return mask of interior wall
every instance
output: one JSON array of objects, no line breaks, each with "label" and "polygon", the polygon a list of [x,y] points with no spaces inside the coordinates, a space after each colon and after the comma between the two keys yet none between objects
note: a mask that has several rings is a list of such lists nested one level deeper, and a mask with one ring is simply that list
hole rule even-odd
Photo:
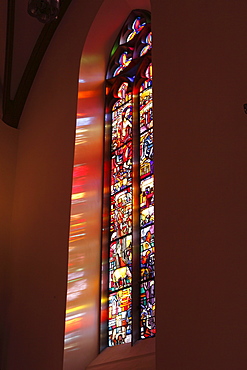
[{"label": "interior wall", "polygon": [[[152,26],[154,33],[153,63],[154,67],[154,96],[156,187],[157,303],[157,369],[246,369],[246,241],[247,129],[243,105],[246,101],[247,74],[246,65],[247,4],[244,0],[230,1],[217,0],[213,2],[193,0],[184,2],[152,0]],[[31,91],[20,123],[18,156],[12,230],[11,264],[6,266],[9,284],[13,288],[8,294],[10,301],[9,314],[5,321],[8,327],[8,348],[5,352],[6,369],[62,369],[63,333],[65,302],[70,195],[75,121],[78,70],[83,41],[102,1],[93,1],[84,8],[81,0],[74,0],[59,27],[43,60]],[[7,230],[0,233],[9,240],[10,204],[12,198],[17,140],[18,134],[10,133],[11,129],[1,126],[1,146],[4,150],[0,160],[7,182],[2,182],[5,195],[0,198],[7,216],[1,223]]]},{"label": "interior wall", "polygon": [[246,50],[247,24],[246,20],[247,6],[246,1],[213,1],[193,0],[182,2],[177,0],[164,2],[161,10],[160,1],[152,0],[152,12],[154,39],[153,57],[154,65],[154,102],[156,189],[157,301],[157,369],[245,369],[247,361],[245,348],[247,328],[246,309],[246,285],[247,235],[246,231],[247,205],[246,191],[247,185],[247,117],[243,109],[247,96]]},{"label": "interior wall", "polygon": [[11,239],[11,227],[15,176],[17,147],[18,139],[18,131],[8,126],[0,120],[0,211],[1,209],[0,216],[0,299],[1,303],[0,308],[0,330],[1,334],[0,345],[0,367],[4,369],[5,353],[7,345],[8,323],[6,320],[6,316],[8,311],[11,287],[10,263],[11,263],[10,257]]},{"label": "interior wall", "polygon": [[[38,71],[23,112],[19,127],[19,140],[14,202],[12,230],[11,269],[9,273],[11,279],[11,297],[8,315],[8,347],[6,353],[6,369],[54,369],[62,370],[63,358],[64,323],[67,277],[67,264],[70,200],[73,159],[78,77],[80,58],[85,37],[101,1],[94,1],[85,8],[81,1],[75,0],[60,24],[52,40]],[[80,17],[76,14],[80,8]]]}]

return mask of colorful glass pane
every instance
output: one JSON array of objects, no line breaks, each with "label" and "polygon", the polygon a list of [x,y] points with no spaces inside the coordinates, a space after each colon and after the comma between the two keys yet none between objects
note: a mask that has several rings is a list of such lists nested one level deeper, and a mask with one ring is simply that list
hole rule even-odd
[{"label": "colorful glass pane", "polygon": [[151,32],[147,35],[146,40],[146,46],[141,50],[140,55],[141,56],[142,56],[148,52],[148,49],[149,51],[152,47],[152,32]]},{"label": "colorful glass pane", "polygon": [[119,61],[119,67],[115,70],[114,75],[115,76],[117,75],[123,70],[131,63],[132,59],[132,57],[128,57],[128,56],[127,52],[125,52],[120,56]]},{"label": "colorful glass pane", "polygon": [[137,34],[143,29],[146,23],[141,23],[140,17],[137,17],[134,21],[132,25],[132,30],[133,30],[129,36],[128,35],[127,41],[128,41],[132,40],[135,36]]},{"label": "colorful glass pane", "polygon": [[127,236],[114,242],[110,245],[109,270],[109,290],[113,291],[130,285],[132,280],[132,235]]},{"label": "colorful glass pane", "polygon": [[141,227],[143,227],[150,224],[154,222],[154,177],[153,175],[149,177],[148,177],[141,181],[140,187],[141,191],[140,198],[140,217]]},{"label": "colorful glass pane", "polygon": [[140,318],[141,337],[142,339],[154,336],[156,331],[155,320],[155,297],[154,293],[155,259],[154,234],[154,172],[153,149],[153,127],[152,98],[152,65],[150,64],[145,74],[147,78],[140,88],[140,175],[140,215],[141,237],[140,264],[141,275],[140,296],[140,303],[141,307]]},{"label": "colorful glass pane", "polygon": [[[109,296],[108,337],[109,347],[130,342],[132,338],[132,300],[135,307],[140,301],[140,338],[152,337],[155,332],[154,313],[155,309],[154,300],[155,255],[154,244],[154,173],[153,150],[153,115],[152,92],[152,64],[150,63],[152,43],[152,34],[150,30],[150,20],[148,12],[136,10],[135,18],[131,15],[129,23],[125,24],[118,39],[118,46],[114,45],[109,64],[107,74],[107,103],[110,110],[110,131],[111,139],[110,170],[110,184],[110,241],[108,246],[109,258]],[[134,276],[133,271],[140,260],[140,276]],[[133,204],[140,217],[140,223],[137,217],[133,217]],[[132,96],[132,90],[136,91],[137,86],[139,86],[139,96]],[[133,249],[138,255],[132,260]],[[140,239],[140,245],[135,244],[134,249],[132,244]],[[139,339],[133,334],[133,340]],[[133,276],[138,281],[132,281]],[[132,282],[135,288],[132,292]],[[138,193],[138,187],[140,191],[140,199]],[[139,288],[142,292],[139,297]],[[137,332],[136,327],[133,333]]]},{"label": "colorful glass pane", "polygon": [[118,148],[124,144],[124,143],[132,138],[132,101],[128,101],[128,102],[122,105],[117,109],[112,112],[112,150],[114,150]]},{"label": "colorful glass pane", "polygon": [[111,194],[114,194],[119,191],[124,189],[131,184],[132,178],[132,143],[130,140],[127,144],[118,149],[112,154],[111,163]]},{"label": "colorful glass pane", "polygon": [[115,293],[109,294],[109,319],[108,323],[109,337],[109,346],[112,346],[120,344],[127,343],[131,342],[132,321],[131,302],[131,287],[123,289]]},{"label": "colorful glass pane", "polygon": [[154,280],[150,280],[141,284],[140,292],[141,302],[141,311],[140,315],[141,327],[141,338],[143,339],[154,336],[156,332],[155,317],[155,295],[154,286],[155,288]]},{"label": "colorful glass pane", "polygon": [[126,235],[132,232],[132,190],[130,187],[122,191],[111,197],[111,226],[110,230],[111,234],[111,240],[115,240],[115,239]]},{"label": "colorful glass pane", "polygon": [[[152,93],[152,89],[153,88],[149,87],[147,88],[141,92],[140,97],[140,129],[141,133],[145,131],[153,126],[153,120]],[[142,85],[145,85],[142,87],[145,87],[146,83]]]},{"label": "colorful glass pane", "polygon": [[144,177],[154,173],[153,151],[153,130],[151,129],[143,133],[140,137],[140,175],[141,179]]},{"label": "colorful glass pane", "polygon": [[144,281],[155,277],[155,270],[154,268],[155,262],[154,235],[154,224],[150,225],[152,226],[148,226],[142,229],[141,230],[141,267],[141,280]]}]

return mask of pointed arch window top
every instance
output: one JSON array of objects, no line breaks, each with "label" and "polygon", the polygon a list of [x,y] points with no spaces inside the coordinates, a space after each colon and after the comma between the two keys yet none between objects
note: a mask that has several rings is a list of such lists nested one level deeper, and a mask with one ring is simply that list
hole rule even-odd
[{"label": "pointed arch window top", "polygon": [[151,51],[152,45],[152,41],[151,24],[150,13],[146,11],[140,10],[134,10],[130,15],[126,21],[112,49],[110,56],[110,64],[109,62],[106,78],[109,79],[118,75],[123,74],[135,65],[135,61],[139,58]]}]

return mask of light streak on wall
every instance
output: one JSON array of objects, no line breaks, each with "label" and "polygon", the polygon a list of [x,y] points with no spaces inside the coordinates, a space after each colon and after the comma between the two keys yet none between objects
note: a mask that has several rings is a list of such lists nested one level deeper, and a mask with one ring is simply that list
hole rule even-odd
[{"label": "light streak on wall", "polygon": [[[77,361],[85,362],[86,347],[94,340],[97,345],[98,332],[97,330],[99,317],[98,306],[100,290],[100,259],[101,237],[101,207],[102,179],[103,113],[104,115],[102,101],[98,101],[103,96],[99,91],[99,81],[90,81],[90,75],[88,66],[86,78],[81,76],[86,69],[81,68],[78,87],[78,98],[75,143],[73,178],[71,200],[71,208],[70,227],[67,296],[64,348],[64,369],[69,369],[77,351]],[[102,106],[102,116],[98,119],[99,111],[95,116],[91,116],[92,105]],[[82,59],[81,66],[90,62]],[[101,85],[103,89],[103,79]]]}]

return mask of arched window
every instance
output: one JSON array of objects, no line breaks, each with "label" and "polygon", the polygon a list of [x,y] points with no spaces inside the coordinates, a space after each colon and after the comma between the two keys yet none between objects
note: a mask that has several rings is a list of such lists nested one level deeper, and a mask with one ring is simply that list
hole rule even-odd
[{"label": "arched window", "polygon": [[[103,335],[102,346],[107,343],[112,346],[155,336],[155,327],[154,262],[154,189],[153,136],[152,91],[152,62],[151,58],[152,38],[150,19],[150,13],[142,10],[133,10],[127,19],[114,45],[111,53],[106,76],[105,150],[104,173],[103,235],[102,242],[102,332],[108,332],[107,336]],[[106,320],[109,324],[106,331]]]}]

